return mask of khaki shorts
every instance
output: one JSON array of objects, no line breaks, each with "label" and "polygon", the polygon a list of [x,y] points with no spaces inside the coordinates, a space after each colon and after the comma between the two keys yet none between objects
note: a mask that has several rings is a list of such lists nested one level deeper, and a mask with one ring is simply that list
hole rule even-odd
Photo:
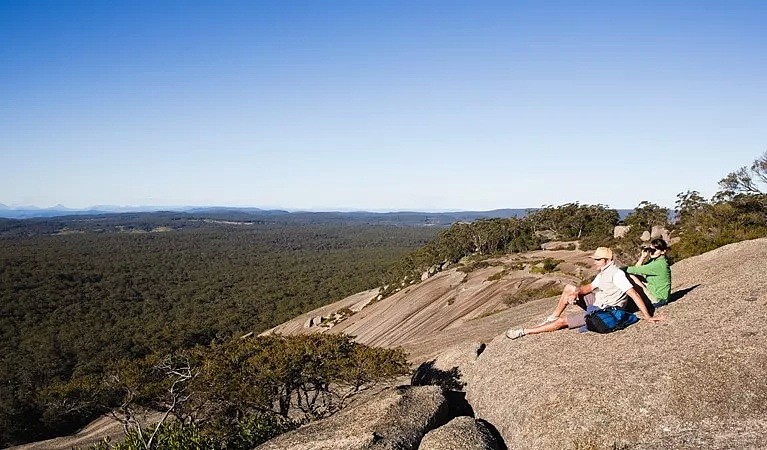
[{"label": "khaki shorts", "polygon": [[587,310],[589,306],[593,306],[595,299],[594,293],[591,293],[581,296],[580,295],[574,304],[578,306],[584,310],[576,313],[569,314],[565,317],[567,324],[568,328],[572,329],[581,327],[585,325],[585,315]]}]

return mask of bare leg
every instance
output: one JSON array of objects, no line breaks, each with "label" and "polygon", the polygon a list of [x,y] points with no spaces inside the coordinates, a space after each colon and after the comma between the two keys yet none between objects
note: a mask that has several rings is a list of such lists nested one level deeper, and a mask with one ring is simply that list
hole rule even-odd
[{"label": "bare leg", "polygon": [[506,330],[505,336],[510,339],[517,339],[522,337],[527,334],[534,334],[555,331],[567,327],[567,322],[565,318],[559,317],[568,305],[574,303],[578,296],[578,288],[573,285],[567,285],[563,290],[554,312],[543,324],[527,329],[519,328]]},{"label": "bare leg", "polygon": [[554,321],[528,329],[524,329],[524,334],[535,334],[554,331],[567,327],[567,322],[565,318],[561,317]]},{"label": "bare leg", "polygon": [[633,274],[628,274],[631,281],[642,290],[646,297],[649,298],[652,303],[655,303],[657,300],[650,292],[646,285],[645,281],[639,277]]},{"label": "bare leg", "polygon": [[565,287],[559,299],[557,306],[551,316],[559,318],[563,312],[568,305],[568,304],[572,304],[577,297],[577,292],[578,288],[576,286],[567,284]]}]

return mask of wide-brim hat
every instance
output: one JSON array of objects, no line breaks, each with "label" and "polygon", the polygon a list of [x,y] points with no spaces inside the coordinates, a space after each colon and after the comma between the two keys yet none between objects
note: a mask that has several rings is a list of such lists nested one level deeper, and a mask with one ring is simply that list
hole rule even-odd
[{"label": "wide-brim hat", "polygon": [[611,249],[607,247],[598,247],[595,251],[591,257],[593,259],[605,259],[612,260],[613,258],[613,253]]}]

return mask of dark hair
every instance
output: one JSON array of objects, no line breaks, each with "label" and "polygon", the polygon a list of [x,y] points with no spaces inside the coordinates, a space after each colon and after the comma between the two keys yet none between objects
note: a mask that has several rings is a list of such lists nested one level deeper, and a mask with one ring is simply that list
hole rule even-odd
[{"label": "dark hair", "polygon": [[668,250],[668,246],[664,239],[658,238],[657,238],[650,241],[651,246],[656,249],[661,251],[665,251]]}]

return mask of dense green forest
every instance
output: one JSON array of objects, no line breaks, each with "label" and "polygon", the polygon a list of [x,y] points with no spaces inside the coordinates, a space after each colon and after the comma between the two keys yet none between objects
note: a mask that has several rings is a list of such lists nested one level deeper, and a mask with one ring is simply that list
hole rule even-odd
[{"label": "dense green forest", "polygon": [[5,237],[0,238],[0,356],[0,380],[0,446],[70,431],[77,421],[67,423],[73,418],[51,417],[38,393],[53,382],[100,373],[111,360],[139,358],[155,352],[169,351],[268,328],[306,311],[359,291],[378,286],[388,266],[407,252],[424,244],[438,232],[436,228],[354,224],[323,224],[258,221],[247,224],[232,224],[243,217],[194,218],[186,215],[157,213],[86,218],[4,222]]}]

